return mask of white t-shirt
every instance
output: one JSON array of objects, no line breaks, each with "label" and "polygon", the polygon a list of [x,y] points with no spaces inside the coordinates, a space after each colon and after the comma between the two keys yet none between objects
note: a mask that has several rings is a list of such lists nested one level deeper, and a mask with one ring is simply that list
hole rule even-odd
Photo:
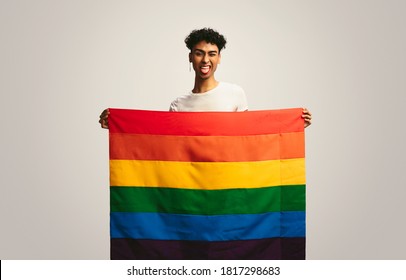
[{"label": "white t-shirt", "polygon": [[187,94],[179,97],[172,102],[169,111],[187,111],[191,112],[214,111],[224,111],[228,112],[239,111],[245,111],[248,109],[247,102],[244,90],[240,86],[224,82],[220,82],[217,86],[211,90],[203,93],[196,93],[190,92]]}]

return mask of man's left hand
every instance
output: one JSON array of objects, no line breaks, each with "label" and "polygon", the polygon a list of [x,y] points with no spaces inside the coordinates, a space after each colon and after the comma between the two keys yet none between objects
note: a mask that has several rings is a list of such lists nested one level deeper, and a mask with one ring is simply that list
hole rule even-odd
[{"label": "man's left hand", "polygon": [[304,127],[305,128],[309,126],[310,124],[311,126],[312,114],[306,109],[308,108],[303,108],[302,114],[302,118],[305,120]]}]

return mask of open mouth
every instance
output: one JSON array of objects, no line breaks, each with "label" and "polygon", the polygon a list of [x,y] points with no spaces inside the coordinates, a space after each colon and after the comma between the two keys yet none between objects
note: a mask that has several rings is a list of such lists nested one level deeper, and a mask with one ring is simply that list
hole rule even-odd
[{"label": "open mouth", "polygon": [[201,73],[205,74],[209,73],[210,69],[210,66],[204,66],[200,67],[200,69]]}]

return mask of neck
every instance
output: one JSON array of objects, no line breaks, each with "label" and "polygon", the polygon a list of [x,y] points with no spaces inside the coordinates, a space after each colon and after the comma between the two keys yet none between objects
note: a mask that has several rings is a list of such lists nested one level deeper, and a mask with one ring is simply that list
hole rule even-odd
[{"label": "neck", "polygon": [[214,88],[218,85],[219,82],[215,80],[215,79],[213,76],[208,79],[202,79],[199,77],[195,77],[195,82],[194,87],[192,91],[194,93],[203,93],[208,91]]}]

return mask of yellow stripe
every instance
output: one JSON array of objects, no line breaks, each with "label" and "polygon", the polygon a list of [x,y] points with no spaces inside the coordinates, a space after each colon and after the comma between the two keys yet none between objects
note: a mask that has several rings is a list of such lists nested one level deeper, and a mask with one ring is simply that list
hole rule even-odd
[{"label": "yellow stripe", "polygon": [[285,185],[296,185],[305,184],[305,161],[303,157],[298,159],[293,159],[247,162],[185,162],[163,161],[127,160],[110,160],[110,185],[113,186],[163,187],[193,189],[207,189],[205,190],[244,188],[254,188]]}]

